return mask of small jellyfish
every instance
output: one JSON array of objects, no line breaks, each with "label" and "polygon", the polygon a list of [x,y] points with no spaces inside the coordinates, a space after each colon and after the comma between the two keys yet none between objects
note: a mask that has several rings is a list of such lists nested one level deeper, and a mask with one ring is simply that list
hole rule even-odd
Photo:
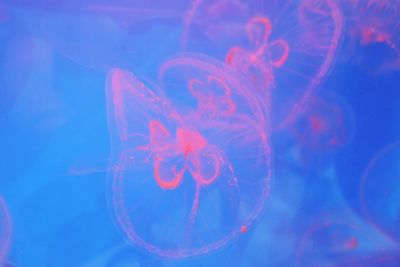
[{"label": "small jellyfish", "polygon": [[400,242],[400,231],[399,227],[400,223],[400,190],[399,181],[400,171],[399,166],[400,146],[400,142],[398,141],[384,147],[373,156],[365,169],[361,178],[360,189],[360,200],[363,214],[372,225],[395,241]]},{"label": "small jellyfish", "polygon": [[354,116],[350,105],[340,96],[331,91],[324,91],[319,94],[312,96],[304,110],[303,114],[299,117],[292,129],[295,138],[303,148],[311,152],[324,153],[333,152],[338,150],[351,142],[354,134]]},{"label": "small jellyfish", "polygon": [[331,220],[327,218],[313,225],[300,239],[296,253],[296,261],[298,266],[305,266],[309,267],[314,266],[324,266],[326,264],[335,266],[345,258],[356,255],[359,250],[360,252],[360,232],[356,226],[336,220]]},{"label": "small jellyfish", "polygon": [[353,37],[358,38],[359,43],[363,46],[376,42],[377,43],[384,43],[395,49],[397,47],[396,42],[396,34],[400,29],[397,20],[398,16],[400,13],[400,4],[395,1],[385,0],[367,0],[365,1],[354,1],[343,3],[347,18],[348,23],[350,27],[349,32]]},{"label": "small jellyfish", "polygon": [[8,209],[6,203],[3,198],[0,197],[0,265],[6,264],[5,262],[7,253],[9,249],[11,240],[11,220]]},{"label": "small jellyfish", "polygon": [[[397,19],[400,15],[400,4],[398,1],[384,0],[370,0],[360,1],[356,0],[354,1],[342,1],[347,27],[347,34],[350,41],[348,45],[352,54],[357,55],[360,51],[368,52],[368,47],[372,47],[379,50],[380,56],[379,62],[373,64],[372,70],[375,74],[385,70],[399,69],[400,65],[400,41],[399,37],[400,29],[400,24]],[[362,58],[360,64],[365,65],[364,60],[368,61],[368,65],[371,69],[371,57],[365,59]]]}]

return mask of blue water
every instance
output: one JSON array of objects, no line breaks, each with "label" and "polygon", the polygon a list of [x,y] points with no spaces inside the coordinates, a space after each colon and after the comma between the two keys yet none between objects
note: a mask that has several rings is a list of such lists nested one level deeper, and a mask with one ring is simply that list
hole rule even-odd
[{"label": "blue water", "polygon": [[[172,258],[154,252],[127,236],[116,215],[112,183],[120,149],[113,140],[113,126],[107,91],[107,78],[111,69],[118,68],[128,70],[144,81],[149,88],[157,87],[157,72],[161,63],[178,52],[202,52],[205,60],[210,56],[223,61],[222,50],[230,42],[207,45],[196,31],[186,48],[181,47],[182,15],[192,5],[186,1],[143,3],[139,1],[117,1],[110,3],[53,3],[45,1],[6,1],[0,4],[0,148],[0,196],[4,201],[8,215],[0,214],[0,261],[4,266],[27,267],[55,266],[59,267],[178,266],[400,266],[400,130],[398,121],[400,117],[400,28],[389,21],[388,9],[373,9],[368,13],[357,13],[377,20],[386,18],[387,28],[374,27],[391,37],[386,39],[373,38],[365,44],[360,41],[361,36],[352,34],[354,24],[343,1],[332,1],[340,7],[343,24],[340,41],[328,70],[292,125],[280,129],[276,121],[280,120],[262,99],[258,104],[268,110],[264,115],[268,122],[265,128],[268,138],[271,178],[269,195],[255,219],[241,232],[217,249],[206,249],[200,255]],[[213,225],[214,216],[220,216],[226,225],[214,232],[215,236],[240,226],[241,220],[230,221],[228,208],[237,203],[225,200],[219,214],[210,212],[219,198],[211,199],[199,224]],[[147,204],[133,217],[137,219],[153,217],[162,222],[165,212],[162,205],[152,211]],[[293,101],[288,90],[271,100],[280,113]],[[239,173],[252,173],[253,160],[241,162]],[[175,245],[181,249],[191,248],[192,244],[184,238]],[[195,240],[207,248],[209,235],[200,236]],[[165,201],[155,190],[149,196],[150,201]],[[152,243],[151,227],[142,237]],[[170,243],[156,243],[161,250],[169,248]],[[181,204],[191,205],[191,199],[183,197]],[[245,80],[246,74],[237,72],[237,78]],[[394,1],[381,1],[394,4],[393,10],[400,10]],[[250,198],[252,192],[243,191],[242,196]],[[120,10],[114,6],[127,6],[132,9]],[[171,203],[166,212],[176,212]],[[173,227],[179,221],[166,221]],[[134,209],[135,203],[128,203],[128,208]],[[227,155],[231,144],[226,140]],[[194,186],[183,182],[182,187]],[[134,194],[143,189],[135,187]],[[144,115],[129,114],[136,118]],[[259,155],[255,149],[251,156]],[[276,76],[285,79],[284,73]],[[140,128],[133,123],[129,127]],[[233,37],[228,34],[225,41]],[[270,2],[266,0],[252,3]]]}]

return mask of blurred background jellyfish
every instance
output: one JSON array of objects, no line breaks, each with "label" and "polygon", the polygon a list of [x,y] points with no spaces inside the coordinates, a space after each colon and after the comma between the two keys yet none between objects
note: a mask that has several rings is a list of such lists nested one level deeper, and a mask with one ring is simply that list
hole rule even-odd
[{"label": "blurred background jellyfish", "polygon": [[0,197],[0,265],[2,266],[6,264],[7,258],[7,254],[9,250],[11,243],[11,230],[12,232],[11,220],[9,212],[5,202],[4,199]]},{"label": "blurred background jellyfish", "polygon": [[[341,1],[345,15],[347,28],[346,33],[348,36],[347,43],[349,48],[356,57],[357,61],[363,64],[367,71],[376,74],[387,71],[398,70],[400,66],[400,26],[398,19],[400,12],[400,3],[397,1],[383,0],[384,1],[370,0],[363,1],[357,0],[350,1]],[[370,53],[380,53],[379,57],[372,57]],[[360,50],[365,52],[360,54]]]},{"label": "blurred background jellyfish", "polygon": [[396,141],[396,142],[389,144],[384,147],[374,155],[366,167],[361,179],[360,190],[360,198],[363,214],[368,221],[378,229],[397,242],[400,242],[400,233],[399,229],[400,217],[400,204],[399,200],[400,196],[400,192],[398,188],[397,183],[400,172],[398,162],[400,154],[400,142]]}]

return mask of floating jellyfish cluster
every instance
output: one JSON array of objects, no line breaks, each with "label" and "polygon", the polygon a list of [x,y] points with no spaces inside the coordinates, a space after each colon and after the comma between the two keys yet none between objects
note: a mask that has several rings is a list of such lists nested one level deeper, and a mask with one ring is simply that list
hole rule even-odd
[{"label": "floating jellyfish cluster", "polygon": [[[0,6],[0,27],[21,27],[29,33],[29,50],[21,49],[12,42],[6,50],[10,56],[1,61],[5,76],[13,70],[35,69],[17,83],[22,88],[34,88],[38,91],[21,90],[21,95],[48,97],[50,105],[34,104],[38,114],[28,111],[20,127],[25,129],[32,124],[42,131],[32,131],[32,136],[50,132],[56,136],[75,115],[73,105],[86,105],[87,99],[79,99],[84,93],[78,92],[68,99],[59,92],[66,85],[71,91],[75,85],[95,89],[93,94],[102,97],[104,110],[94,111],[105,123],[110,154],[103,169],[74,170],[69,176],[80,179],[95,173],[106,184],[101,193],[107,215],[104,219],[113,225],[119,244],[94,260],[81,261],[79,266],[120,266],[115,259],[103,264],[99,263],[110,254],[139,259],[134,266],[332,266],[400,266],[400,168],[400,137],[394,133],[382,146],[365,150],[354,146],[360,138],[359,116],[362,110],[348,100],[351,93],[344,81],[341,66],[358,65],[367,78],[398,72],[400,67],[400,2],[388,0],[255,0],[97,1],[66,1],[56,4],[49,1],[18,1]],[[15,265],[24,254],[18,252],[24,238],[18,232],[25,224],[20,222],[23,212],[16,207],[20,201],[4,190],[13,207],[9,212],[5,201],[0,197],[0,267],[7,263],[7,252]],[[357,157],[361,157],[360,171],[354,175],[343,171]],[[67,223],[60,217],[46,230],[61,234],[58,224]],[[52,177],[41,181],[45,184],[63,175],[42,171]],[[371,49],[378,51],[373,63],[366,54]],[[15,85],[19,79],[5,80],[5,87]],[[75,207],[66,205],[65,214],[72,214]],[[55,256],[41,261],[49,264],[57,261]],[[79,73],[72,79],[68,79],[75,67]],[[14,211],[17,228],[10,226]],[[64,157],[69,161],[74,153]],[[5,31],[5,36],[16,34]],[[75,186],[85,184],[80,180]]]},{"label": "floating jellyfish cluster", "polygon": [[[113,152],[113,164],[110,185],[115,218],[124,233],[132,243],[160,256],[176,258],[203,254],[218,249],[249,228],[260,213],[269,196],[271,179],[273,175],[271,137],[288,130],[294,134],[295,139],[307,153],[322,154],[331,153],[346,145],[353,137],[354,123],[351,109],[340,97],[328,92],[319,92],[336,58],[343,35],[354,33],[362,46],[372,42],[384,42],[392,49],[397,49],[390,34],[369,24],[358,25],[359,21],[347,16],[340,10],[347,7],[349,12],[360,10],[359,16],[365,19],[362,12],[374,12],[375,8],[388,8],[385,3],[341,3],[329,0],[307,0],[303,1],[254,1],[250,3],[235,1],[194,1],[185,13],[179,43],[183,53],[175,54],[160,64],[154,79],[148,83],[126,70],[114,68],[108,74],[107,90],[109,126],[113,143],[118,144]],[[329,242],[343,243],[339,249],[351,249],[357,247],[357,237],[342,241],[341,230],[322,230],[331,225],[327,223],[317,232],[339,231],[337,239],[314,241],[314,247]],[[346,20],[352,21],[348,33],[344,31]],[[301,241],[300,251],[305,249]]]},{"label": "floating jellyfish cluster", "polygon": [[[317,98],[316,94],[332,63],[342,35],[343,18],[335,1],[306,0],[279,4],[274,1],[247,4],[231,1],[195,1],[185,14],[182,33],[179,42],[184,52],[173,55],[159,65],[154,80],[147,82],[127,70],[113,68],[109,71],[106,89],[109,127],[114,145],[112,171],[109,178],[115,219],[126,236],[132,243],[160,256],[178,258],[204,254],[218,249],[251,227],[263,209],[270,193],[272,170],[271,135],[290,127],[302,116],[312,125],[299,128],[299,139],[315,150],[337,145],[348,137],[347,132],[334,133],[330,128],[341,128],[345,120],[343,112]],[[287,18],[298,26],[289,28]],[[266,10],[265,14],[259,13],[258,7]],[[237,12],[224,12],[224,9],[232,9]]]}]

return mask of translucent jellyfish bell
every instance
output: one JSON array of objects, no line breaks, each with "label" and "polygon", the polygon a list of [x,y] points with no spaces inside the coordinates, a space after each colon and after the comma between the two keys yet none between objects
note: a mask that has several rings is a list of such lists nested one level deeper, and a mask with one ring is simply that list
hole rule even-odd
[{"label": "translucent jellyfish bell", "polygon": [[[161,66],[160,88],[151,89],[131,73],[120,69],[115,69],[109,72],[107,86],[108,116],[112,145],[112,170],[109,174],[109,197],[111,212],[119,228],[131,243],[159,256],[173,258],[180,258],[204,254],[220,248],[249,228],[262,211],[269,194],[271,170],[270,161],[271,153],[266,132],[266,120],[259,103],[251,93],[251,86],[224,68],[224,64],[205,57],[186,55],[170,59]],[[216,94],[222,97],[228,97],[235,108],[232,112],[226,112],[224,102],[217,101],[207,106],[200,99],[206,95],[211,101]],[[200,86],[195,94],[190,86],[194,78]]]}]

